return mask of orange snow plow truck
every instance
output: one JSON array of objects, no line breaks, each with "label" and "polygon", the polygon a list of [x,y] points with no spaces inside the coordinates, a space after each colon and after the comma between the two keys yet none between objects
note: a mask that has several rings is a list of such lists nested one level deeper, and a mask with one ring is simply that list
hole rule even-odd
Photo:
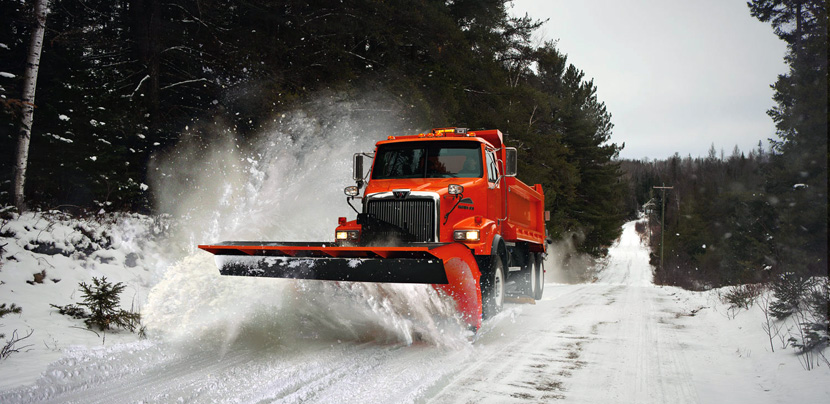
[{"label": "orange snow plow truck", "polygon": [[[443,128],[412,136],[391,136],[377,143],[374,153],[355,153],[353,178],[358,185],[346,187],[347,203],[358,213],[355,221],[340,216],[333,242],[293,242],[229,241],[198,247],[215,254],[221,275],[365,282],[432,284],[434,288],[452,297],[464,321],[477,331],[482,321],[501,310],[506,293],[541,299],[544,285],[543,257],[546,251],[544,197],[541,185],[531,187],[516,179],[517,150],[504,146],[500,130],[469,131],[462,128]],[[374,159],[368,172],[364,169],[364,156]]]}]

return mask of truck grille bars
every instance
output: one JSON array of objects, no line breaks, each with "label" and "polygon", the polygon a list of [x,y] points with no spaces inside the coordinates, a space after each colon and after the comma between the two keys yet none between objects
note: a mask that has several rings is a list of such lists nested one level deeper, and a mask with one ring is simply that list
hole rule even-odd
[{"label": "truck grille bars", "polygon": [[374,218],[391,224],[398,227],[411,234],[414,242],[437,242],[436,228],[437,213],[435,199],[428,199],[414,198],[404,199],[370,198],[367,203],[366,212]]}]

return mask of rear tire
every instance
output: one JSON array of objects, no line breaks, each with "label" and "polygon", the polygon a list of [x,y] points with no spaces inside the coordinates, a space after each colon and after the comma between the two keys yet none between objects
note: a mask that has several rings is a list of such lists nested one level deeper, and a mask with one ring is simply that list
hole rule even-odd
[{"label": "rear tire", "polygon": [[544,271],[544,258],[543,254],[539,253],[533,253],[533,269],[533,276],[535,277],[533,297],[536,300],[541,300],[544,290],[544,284],[545,280]]},{"label": "rear tire", "polygon": [[525,294],[531,298],[535,298],[538,285],[538,275],[537,273],[539,269],[537,263],[537,258],[536,253],[529,252],[526,259],[526,264],[524,272],[526,272],[525,289]]},{"label": "rear tire", "polygon": [[491,266],[490,270],[482,274],[482,279],[480,283],[482,299],[482,319],[487,319],[492,317],[502,310],[505,295],[504,290],[504,283],[505,279],[502,259],[498,256],[491,256]]}]

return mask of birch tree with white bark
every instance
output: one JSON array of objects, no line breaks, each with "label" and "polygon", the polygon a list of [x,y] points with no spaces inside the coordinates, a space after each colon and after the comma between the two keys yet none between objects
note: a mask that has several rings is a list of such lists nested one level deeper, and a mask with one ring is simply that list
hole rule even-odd
[{"label": "birch tree with white bark", "polygon": [[35,94],[39,67],[48,10],[48,0],[36,0],[34,11],[35,15],[35,25],[32,34],[24,77],[22,101],[23,105],[22,117],[20,125],[14,175],[14,203],[18,210],[22,212],[27,209],[24,191],[25,183],[35,104]]}]

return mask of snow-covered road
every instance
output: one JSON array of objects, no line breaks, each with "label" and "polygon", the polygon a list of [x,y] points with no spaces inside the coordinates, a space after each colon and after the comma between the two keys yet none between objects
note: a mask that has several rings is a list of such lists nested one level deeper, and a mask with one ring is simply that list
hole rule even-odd
[{"label": "snow-covered road", "polygon": [[670,320],[676,317],[668,291],[651,285],[651,271],[647,254],[631,222],[626,225],[620,242],[611,248],[607,264],[596,283],[571,285],[548,285],[545,298],[535,306],[522,307],[514,322],[504,322],[479,339],[483,352],[462,373],[455,375],[432,401],[446,403],[469,402],[541,402],[567,398],[567,402],[604,403],[614,402],[647,403],[677,403],[698,402],[691,380],[690,371]]},{"label": "snow-covered road", "polygon": [[[626,224],[620,241],[611,248],[603,271],[595,283],[570,285],[547,283],[544,299],[534,304],[508,304],[505,311],[485,324],[475,339],[461,333],[407,343],[380,331],[338,335],[330,332],[317,335],[305,328],[264,326],[243,328],[230,338],[225,334],[207,331],[97,349],[81,348],[69,351],[33,384],[0,392],[1,403],[32,402],[68,403],[161,402],[408,403],[509,403],[513,402],[638,403],[779,402],[802,399],[824,400],[830,396],[828,388],[815,385],[828,372],[801,372],[793,355],[777,357],[778,368],[765,373],[768,361],[749,360],[749,349],[766,344],[760,330],[751,330],[760,345],[737,336],[734,330],[745,326],[726,318],[710,295],[653,286],[647,252],[630,221]],[[797,384],[802,378],[775,376],[783,367],[786,374],[805,374],[804,387]],[[751,317],[746,328],[758,326]],[[456,331],[441,328],[439,333]]]}]

